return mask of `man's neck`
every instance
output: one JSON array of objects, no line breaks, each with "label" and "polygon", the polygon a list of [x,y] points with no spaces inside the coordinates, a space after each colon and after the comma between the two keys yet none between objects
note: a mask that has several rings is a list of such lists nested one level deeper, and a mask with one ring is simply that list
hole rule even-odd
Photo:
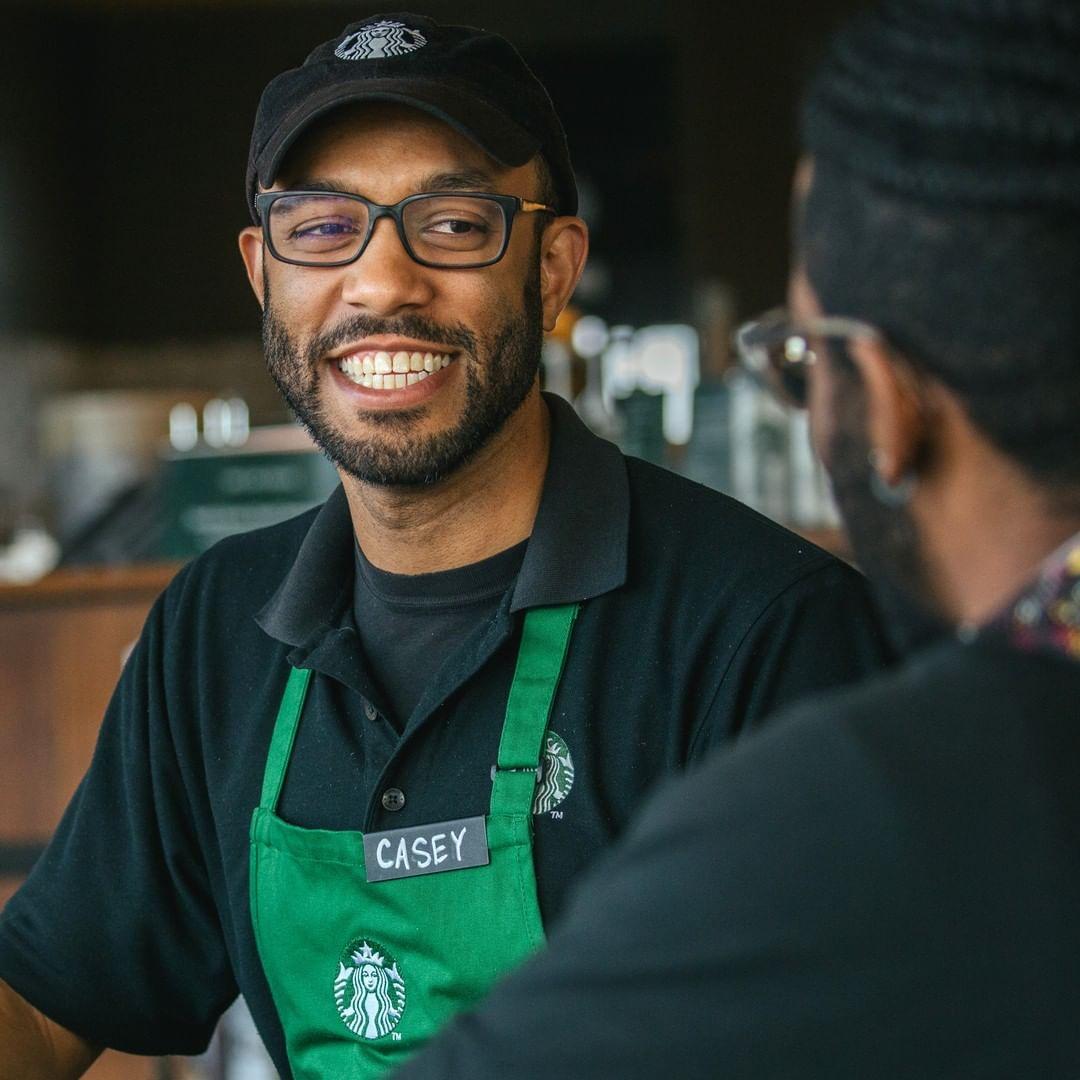
[{"label": "man's neck", "polygon": [[958,481],[923,492],[916,512],[933,590],[943,612],[955,624],[977,625],[993,617],[1031,581],[1043,561],[1080,529],[1080,515],[1056,512],[1047,493],[994,450],[986,448],[981,461],[969,461]]},{"label": "man's neck", "polygon": [[527,538],[532,532],[547,468],[550,437],[550,417],[537,388],[533,390],[504,427],[461,467],[439,484],[418,488],[388,488],[364,484],[348,476],[342,476],[355,534],[367,559],[379,569],[401,574],[421,574],[451,569],[481,561]]}]

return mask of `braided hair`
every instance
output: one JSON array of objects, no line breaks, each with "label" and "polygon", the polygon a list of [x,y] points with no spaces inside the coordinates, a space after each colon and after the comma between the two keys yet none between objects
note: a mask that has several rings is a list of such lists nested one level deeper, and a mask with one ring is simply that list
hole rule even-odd
[{"label": "braided hair", "polygon": [[1076,501],[1080,496],[1080,155],[1080,8],[1074,0],[888,0],[839,33],[805,98],[802,117],[803,145],[816,162],[812,186],[802,211],[799,242],[808,275],[826,311],[871,320],[916,365],[949,387],[963,403],[974,424],[1035,479]]}]

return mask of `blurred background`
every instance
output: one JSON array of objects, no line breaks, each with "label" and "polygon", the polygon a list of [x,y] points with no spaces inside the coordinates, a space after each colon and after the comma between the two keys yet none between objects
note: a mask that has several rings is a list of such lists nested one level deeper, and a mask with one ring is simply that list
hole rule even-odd
[{"label": "blurred background", "polygon": [[[88,762],[101,712],[149,603],[181,562],[223,535],[287,516],[323,497],[336,477],[290,420],[262,364],[258,313],[237,254],[235,235],[248,221],[242,189],[251,122],[264,83],[349,22],[386,9],[376,3],[156,0],[5,3],[0,55],[9,91],[0,99],[0,689],[6,706],[0,732],[0,904],[32,863]],[[548,87],[567,131],[592,238],[592,257],[572,308],[545,346],[544,385],[571,399],[589,424],[624,448],[733,495],[830,546],[841,545],[826,487],[810,454],[801,417],[787,414],[732,368],[730,334],[739,321],[783,300],[787,258],[787,195],[794,158],[797,93],[831,26],[859,0],[739,3],[550,0],[542,5],[491,0],[429,1],[421,10],[441,20],[484,26],[510,37]],[[108,1054],[90,1075],[97,1077],[270,1077],[241,1020],[201,1062],[146,1062]]]}]

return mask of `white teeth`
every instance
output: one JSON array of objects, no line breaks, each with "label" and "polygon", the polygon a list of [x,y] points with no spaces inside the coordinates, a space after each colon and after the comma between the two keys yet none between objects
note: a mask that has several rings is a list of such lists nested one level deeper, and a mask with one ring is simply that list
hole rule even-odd
[{"label": "white teeth", "polygon": [[414,352],[410,354],[402,350],[394,354],[384,351],[346,357],[338,360],[338,368],[353,382],[364,387],[376,389],[394,389],[414,385],[450,364],[451,360],[447,355]]}]

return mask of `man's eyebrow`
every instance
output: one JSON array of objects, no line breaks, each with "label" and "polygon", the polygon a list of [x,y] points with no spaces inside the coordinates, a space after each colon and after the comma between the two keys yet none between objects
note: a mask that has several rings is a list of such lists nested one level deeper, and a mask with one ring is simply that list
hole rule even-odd
[{"label": "man's eyebrow", "polygon": [[346,182],[330,178],[298,178],[285,187],[284,191],[309,191],[352,194],[359,194],[350,190]]},{"label": "man's eyebrow", "polygon": [[491,192],[495,190],[492,176],[487,172],[480,170],[465,169],[430,173],[420,180],[417,188],[418,192],[469,190]]},{"label": "man's eyebrow", "polygon": [[[427,174],[418,181],[414,193],[441,191],[474,191],[495,192],[494,178],[487,171],[470,169],[456,169],[447,171],[440,171]],[[300,177],[292,180],[284,190],[330,192],[336,192],[348,194],[361,194],[346,181],[329,177]]]}]

